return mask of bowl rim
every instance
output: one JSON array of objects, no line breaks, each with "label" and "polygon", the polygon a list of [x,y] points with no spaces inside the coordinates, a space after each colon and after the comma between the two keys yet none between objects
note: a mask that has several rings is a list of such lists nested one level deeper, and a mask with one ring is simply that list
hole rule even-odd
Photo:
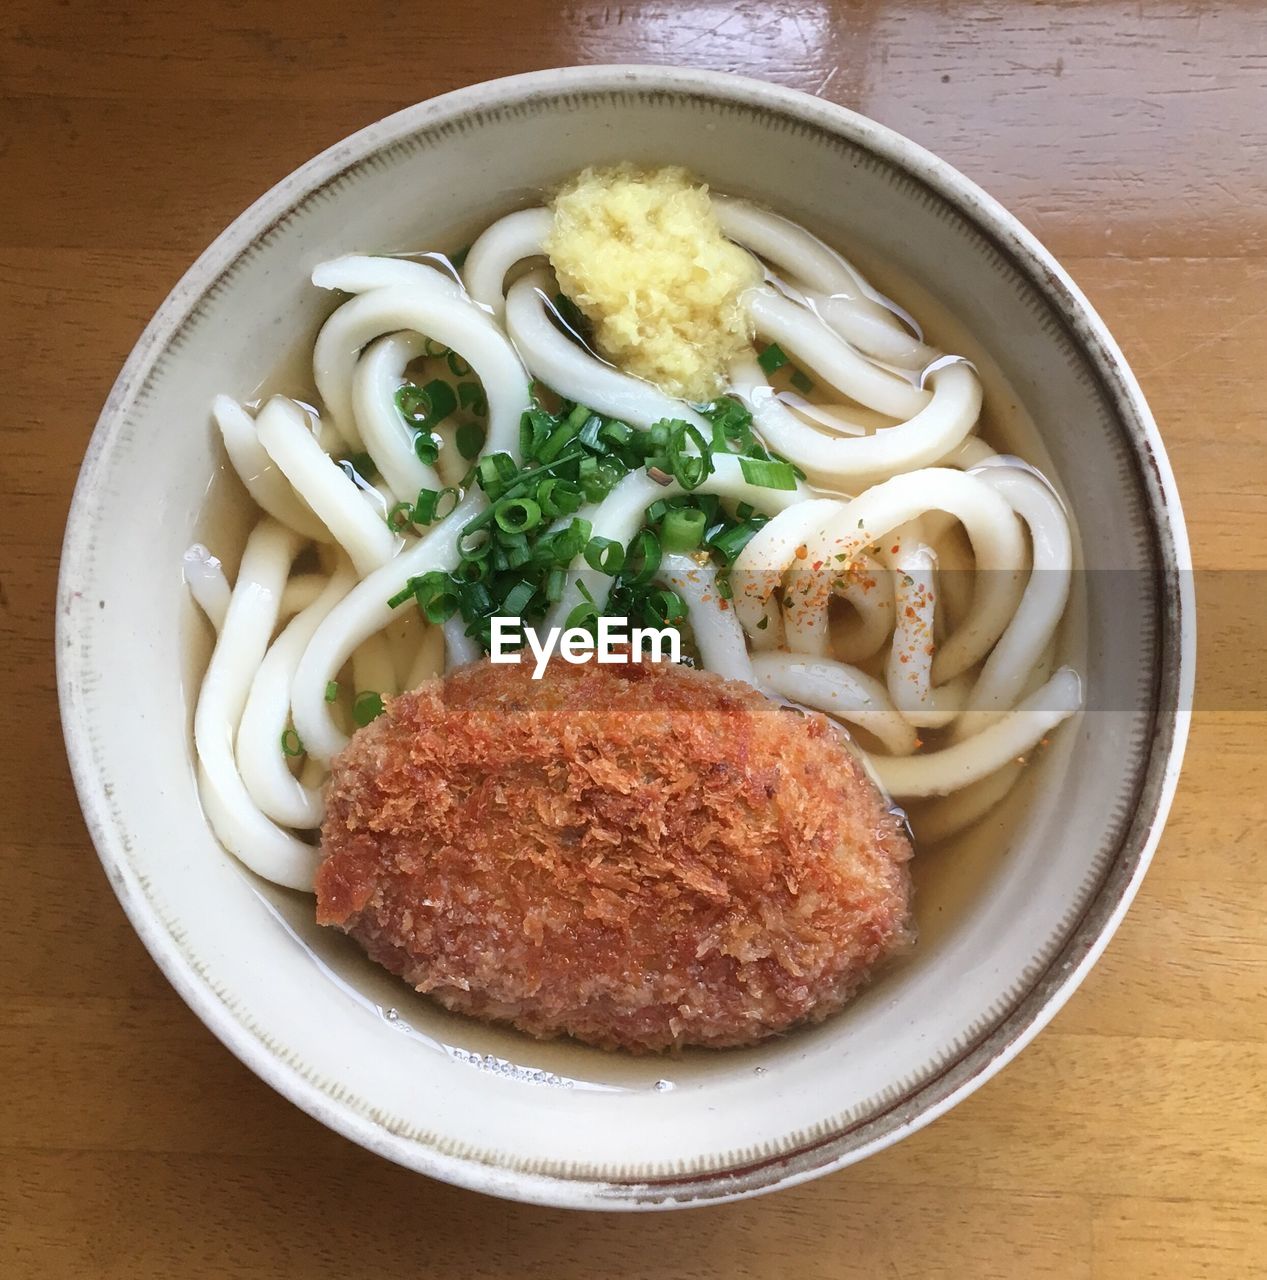
[{"label": "bowl rim", "polygon": [[[87,448],[67,518],[57,590],[56,631],[57,686],[68,761],[86,825],[115,894],[145,947],[188,1006],[251,1071],[316,1120],[365,1148],[403,1166],[469,1189],[520,1201],[560,1207],[637,1210],[721,1203],[796,1184],[856,1162],[931,1123],[996,1074],[1052,1020],[1097,961],[1128,908],[1151,861],[1175,792],[1189,726],[1195,663],[1196,633],[1190,551],[1178,491],[1156,424],[1131,369],[1099,316],[1057,261],[1020,222],[982,189],[920,145],[856,112],[785,87],[725,73],[670,66],[594,65],[543,70],[486,81],[446,93],[393,113],[334,144],[275,184],[227,226],[182,276],[142,332],[107,397]],[[268,233],[295,205],[370,155],[425,128],[525,102],[582,98],[620,91],[720,101],[786,116],[865,149],[937,194],[1008,258],[1062,320],[1124,427],[1142,475],[1152,541],[1159,556],[1158,595],[1172,644],[1160,646],[1158,731],[1143,772],[1139,805],[1099,888],[1061,950],[1013,1009],[950,1066],[871,1118],[839,1129],[795,1151],[734,1169],[639,1183],[561,1177],[501,1168],[429,1149],[378,1126],[329,1097],[282,1062],[236,1018],[182,957],[165,925],[128,880],[125,837],[117,828],[87,747],[84,685],[69,627],[71,599],[88,546],[90,519],[112,442],[155,359],[242,252]]]}]

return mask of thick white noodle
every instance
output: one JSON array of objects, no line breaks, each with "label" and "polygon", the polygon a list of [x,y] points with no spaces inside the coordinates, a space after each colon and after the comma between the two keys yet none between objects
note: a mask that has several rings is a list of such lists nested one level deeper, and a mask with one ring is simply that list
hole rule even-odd
[{"label": "thick white noodle", "polygon": [[299,663],[292,691],[292,720],[309,754],[327,762],[347,743],[347,736],[335,721],[330,706],[323,700],[326,687],[364,641],[390,624],[395,613],[386,602],[400,590],[408,578],[435,570],[451,571],[458,562],[457,542],[462,530],[486,505],[482,492],[470,492],[460,505],[425,537],[407,547],[396,558],[361,581],[332,611],[318,628]]},{"label": "thick white noodle", "polygon": [[811,290],[803,295],[811,309],[844,339],[866,355],[890,365],[913,372],[921,370],[942,354],[904,329],[893,325],[891,317],[880,318],[871,310],[860,307],[856,300],[837,294],[818,293]]},{"label": "thick white noodle", "polygon": [[195,602],[203,611],[218,634],[222,628],[231,595],[231,591],[220,560],[201,544],[194,544],[183,554],[183,577]]},{"label": "thick white noodle", "polygon": [[234,742],[253,679],[267,651],[291,563],[300,546],[300,537],[269,517],[260,522],[249,536],[220,636],[203,679],[194,719],[194,738],[199,761],[199,788],[204,810],[221,844],[250,868],[275,883],[311,892],[319,852],[276,825],[259,810],[242,780],[235,759]]},{"label": "thick white noodle", "polygon": [[829,659],[782,653],[765,653],[753,656],[752,667],[756,684],[765,691],[813,708],[872,733],[895,757],[908,755],[916,750],[919,741],[914,728],[906,722],[891,702],[883,683],[852,666]]},{"label": "thick white noodle", "polygon": [[828,294],[839,294],[864,306],[872,307],[877,315],[897,325],[898,321],[879,304],[870,299],[862,276],[845,258],[798,224],[740,199],[713,194],[712,205],[724,234],[783,271]]},{"label": "thick white noodle", "polygon": [[312,284],[322,289],[357,294],[380,288],[404,287],[435,291],[454,298],[462,297],[462,287],[454,278],[438,267],[409,259],[382,255],[364,255],[350,254],[319,264],[311,274]]},{"label": "thick white noodle", "polygon": [[[1019,760],[1011,760],[996,772],[957,791],[924,802],[912,807],[909,816],[916,838],[930,843],[944,840],[966,829],[1001,802],[1019,780],[1025,767]],[[1054,664],[1055,647],[1053,642],[1042,655],[1027,679],[1024,691],[1026,696],[1038,689],[1050,678]]]},{"label": "thick white noodle", "polygon": [[446,671],[450,671],[478,660],[483,654],[481,647],[474,638],[466,634],[466,622],[456,613],[444,623],[442,629],[444,640],[444,666]]},{"label": "thick white noodle", "polygon": [[487,309],[499,320],[503,318],[506,306],[505,279],[512,267],[522,260],[544,254],[544,242],[552,229],[553,215],[548,208],[532,208],[513,213],[495,222],[472,244],[462,268],[462,273],[466,288],[472,299]]},{"label": "thick white noodle", "polygon": [[1071,538],[1064,510],[1057,496],[1035,475],[1018,467],[988,466],[973,474],[1001,495],[1029,527],[1032,551],[1031,572],[1023,594],[1008,625],[984,664],[971,696],[969,708],[955,727],[955,738],[965,738],[980,731],[1017,700],[1030,673],[1056,632],[1068,599],[1072,564]]},{"label": "thick white noodle", "polygon": [[[963,622],[941,645],[933,661],[933,684],[944,684],[971,668],[988,653],[1008,625],[1019,597],[1021,572],[1025,563],[1025,547],[1020,524],[1010,505],[977,477],[947,468],[929,468],[900,475],[870,489],[846,504],[842,513],[826,525],[808,548],[808,560],[828,562],[843,555],[848,562],[870,544],[882,540],[896,528],[930,511],[948,511],[963,523],[973,548],[977,573],[971,608]],[[826,612],[826,601],[821,591],[808,597],[801,607],[814,612]],[[813,619],[815,629],[823,624]]]},{"label": "thick white noodle", "polygon": [[[324,689],[364,640],[389,624],[394,612],[386,603],[410,578],[433,570],[452,571],[458,560],[457,542],[462,530],[486,505],[483,492],[473,491],[423,538],[403,550],[393,561],[364,579],[329,615],[316,632],[297,670],[292,701],[294,723],[309,753],[326,762],[348,741],[324,700]],[[432,326],[429,318],[443,310],[389,288],[358,296],[335,313],[335,317],[359,308],[345,323],[342,339],[355,351],[380,333],[411,329],[425,333],[457,351],[480,378],[488,403],[487,453],[505,452],[518,459],[520,418],[529,401],[528,376],[503,335],[469,303],[450,303],[445,327]]]},{"label": "thick white noodle", "polygon": [[414,432],[404,423],[396,404],[396,394],[403,382],[406,367],[424,353],[429,338],[415,332],[384,335],[366,347],[355,367],[352,390],[354,415],[368,452],[390,489],[394,500],[413,502],[422,488],[441,489],[436,470],[419,459],[414,447]]},{"label": "thick white noodle", "polygon": [[[812,403],[796,393],[789,391],[778,391],[775,398],[815,426],[819,426],[837,435],[852,437],[864,436],[876,429],[892,425],[890,419],[857,406],[829,405]],[[864,421],[865,417],[873,421]]]},{"label": "thick white noodle", "polygon": [[406,678],[402,683],[402,691],[414,690],[426,681],[443,675],[445,667],[445,634],[442,628],[434,625],[427,625],[424,629],[421,641],[416,651],[413,663]]},{"label": "thick white noodle", "polygon": [[966,690],[961,681],[934,688],[932,680],[936,610],[935,552],[923,541],[921,522],[916,520],[896,530],[884,539],[893,544],[880,552],[893,573],[894,615],[893,637],[886,665],[886,680],[892,701],[909,723],[918,727],[939,728],[949,724],[961,711]]},{"label": "thick white noodle", "polygon": [[[732,567],[732,586],[737,614],[744,629],[760,649],[762,634],[769,630],[767,604],[790,570],[802,571],[806,576],[788,586],[789,597],[811,589],[819,575],[809,572],[806,547],[818,532],[844,510],[845,501],[818,497],[788,507],[763,526],[744,547]],[[820,620],[820,632],[813,645],[803,636],[801,648],[826,654],[828,645],[827,614],[825,609]],[[784,609],[783,620],[786,626],[789,611]]]},{"label": "thick white noodle", "polygon": [[396,262],[394,266],[413,268],[405,283],[370,288],[340,306],[324,324],[315,343],[313,362],[315,384],[337,429],[355,448],[363,447],[353,405],[353,380],[356,363],[363,348],[378,337],[399,331],[418,332],[457,352],[473,370],[491,399],[493,385],[506,383],[519,363],[505,338],[484,311],[467,299],[449,277],[434,269],[414,263]]},{"label": "thick white noodle", "polygon": [[[289,721],[291,685],[296,667],[316,627],[356,580],[351,565],[342,560],[315,601],[295,616],[269,648],[254,675],[236,736],[236,763],[248,793],[262,812],[279,824],[302,829],[318,828],[325,813],[320,788],[305,785],[291,773],[280,743]],[[290,591],[294,578],[285,590]]]},{"label": "thick white noodle", "polygon": [[328,455],[311,432],[307,416],[292,400],[274,395],[260,411],[256,424],[260,441],[278,467],[347,552],[360,575],[368,574],[395,556],[399,540],[362,497],[355,482]]},{"label": "thick white noodle", "polygon": [[328,542],[331,536],[317,516],[303,504],[259,441],[254,420],[238,402],[225,395],[217,395],[213,401],[212,414],[220,430],[231,463],[252,498],[263,511],[303,536],[315,541]]},{"label": "thick white noodle", "polygon": [[774,343],[842,394],[873,410],[899,420],[911,419],[927,407],[931,399],[929,393],[886,371],[862,356],[811,311],[777,292],[767,284],[746,291],[741,299],[760,337]]},{"label": "thick white noodle", "polygon": [[531,272],[515,283],[507,294],[506,325],[511,338],[533,376],[564,397],[636,427],[647,428],[664,419],[682,419],[694,425],[707,436],[712,426],[687,404],[668,395],[647,382],[620,372],[584,350],[554,326],[546,309],[549,293],[548,276],[543,272]]},{"label": "thick white noodle", "polygon": [[848,628],[832,627],[831,650],[836,659],[846,663],[863,662],[878,653],[888,640],[894,628],[894,591],[891,573],[873,557],[864,553],[856,558],[850,570],[834,581],[833,593],[853,606],[858,623]]},{"label": "thick white noodle", "polygon": [[725,678],[754,683],[752,666],[744,636],[733,609],[717,592],[717,570],[708,564],[702,566],[688,555],[670,554],[662,558],[657,579],[680,595],[687,607],[690,625],[705,668]]},{"label": "thick white noodle", "polygon": [[777,396],[754,357],[742,357],[731,366],[731,391],[749,408],[761,437],[770,448],[800,466],[814,483],[852,493],[899,473],[934,464],[959,444],[974,428],[981,408],[981,385],[972,369],[964,362],[942,366],[930,376],[933,395],[926,407],[906,421],[865,436],[845,437],[826,434],[802,421]]},{"label": "thick white noodle", "polygon": [[[646,508],[657,499],[677,496],[684,492],[675,480],[662,486],[644,472],[633,472],[622,479],[594,511],[591,518],[593,537],[608,538],[626,547],[642,526]],[[802,500],[806,491],[799,484],[795,490],[777,490],[752,484],[743,477],[739,456],[727,454],[714,454],[715,469],[694,492],[748,503],[761,512],[777,513]],[[613,584],[611,577],[589,567],[581,555],[572,563],[563,595],[547,614],[545,627],[564,627],[569,614],[585,597],[582,585],[601,609]]]},{"label": "thick white noodle", "polygon": [[930,801],[908,815],[913,833],[919,845],[939,843],[967,829],[996,807],[1013,788],[1023,773],[1025,766],[1013,759],[993,773],[966,787]]},{"label": "thick white noodle", "polygon": [[977,436],[969,436],[963,440],[938,461],[937,465],[967,470],[986,464],[999,456],[995,450]]},{"label": "thick white noodle", "polygon": [[1079,709],[1082,700],[1079,676],[1069,667],[1061,667],[1047,683],[975,736],[927,754],[902,758],[873,755],[868,756],[880,785],[892,796],[903,798],[944,795],[982,780],[1036,746],[1048,732]]}]

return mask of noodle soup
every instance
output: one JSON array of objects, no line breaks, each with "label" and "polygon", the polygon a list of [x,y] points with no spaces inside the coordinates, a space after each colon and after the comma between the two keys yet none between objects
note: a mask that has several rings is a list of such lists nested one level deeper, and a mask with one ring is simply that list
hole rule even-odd
[{"label": "noodle soup", "polygon": [[[212,552],[197,546],[187,558],[187,581],[218,635],[194,716],[203,806],[224,847],[271,884],[312,889],[328,768],[352,735],[374,722],[390,699],[482,658],[491,617],[511,615],[548,628],[611,614],[680,627],[695,664],[800,709],[827,714],[894,804],[911,814],[922,947],[928,947],[1006,846],[1007,815],[1024,802],[1026,761],[1080,705],[1079,658],[1061,637],[1077,546],[1039,441],[989,358],[926,298],[873,263],[866,272],[776,213],[717,196],[710,204],[725,240],[753,256],[757,278],[737,295],[751,338],[728,364],[712,399],[687,401],[607,360],[587,318],[549,272],[550,211],[520,210],[481,232],[467,254],[340,258],[314,271],[315,285],[353,296],[333,311],[316,338],[311,382],[287,366],[259,395],[218,399],[214,414],[247,497],[213,496],[204,541],[220,552],[223,521],[253,525],[232,587]],[[286,894],[271,896],[294,930],[385,1006],[411,997],[312,925],[311,907]],[[460,1041],[510,1060],[515,1038],[432,1011],[439,1044]],[[644,1083],[645,1070],[630,1066],[614,1076]]]}]

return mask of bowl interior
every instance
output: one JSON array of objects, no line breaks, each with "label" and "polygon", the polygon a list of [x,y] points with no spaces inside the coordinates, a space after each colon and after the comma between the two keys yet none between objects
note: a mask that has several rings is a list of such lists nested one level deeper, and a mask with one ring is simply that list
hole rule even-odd
[{"label": "bowl interior", "polygon": [[[567,1203],[717,1196],[858,1156],[936,1107],[1039,1016],[1078,949],[1093,947],[1142,854],[1131,828],[1163,745],[1161,638],[1169,619],[1158,590],[1170,553],[1138,438],[1080,329],[1053,304],[1052,289],[973,197],[948,198],[942,167],[863,122],[764,88],[593,72],[562,89],[532,77],[444,98],[376,126],[285,181],[209,250],[148,331],[108,404],[76,499],[64,563],[59,641],[66,729],[82,799],[109,874],[149,947],[200,1014],[256,1070],[321,1118],[396,1160],[483,1189]],[[181,585],[181,552],[200,538],[232,564],[247,523],[207,413],[215,393],[247,398],[263,383],[292,377],[331,301],[307,282],[314,264],[341,253],[457,248],[496,215],[540,199],[541,190],[587,163],[622,160],[682,163],[721,190],[751,196],[799,220],[868,266],[882,284],[980,363],[1003,442],[1051,469],[1071,509],[1087,563],[1064,642],[1086,673],[1088,713],[1063,728],[1004,811],[970,837],[918,857],[919,945],[835,1019],[754,1049],[637,1060],[564,1043],[543,1044],[444,1013],[365,961],[351,942],[312,925],[311,901],[257,881],[219,848],[201,816],[193,778],[190,720],[209,640]]]}]

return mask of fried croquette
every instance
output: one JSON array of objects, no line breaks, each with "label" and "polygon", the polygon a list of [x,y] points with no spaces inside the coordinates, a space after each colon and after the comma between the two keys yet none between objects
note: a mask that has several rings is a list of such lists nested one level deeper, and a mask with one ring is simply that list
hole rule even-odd
[{"label": "fried croquette", "polygon": [[910,846],[902,827],[828,721],[781,707],[747,685],[668,663],[552,665],[539,682],[525,665],[492,665],[485,660],[391,700],[384,715],[359,731],[333,764],[316,889],[318,922],[343,928],[376,961],[449,1009],[514,1026],[540,1039],[565,1035],[602,1048],[642,1053],[690,1045],[743,1046],[834,1013],[907,937]]}]

